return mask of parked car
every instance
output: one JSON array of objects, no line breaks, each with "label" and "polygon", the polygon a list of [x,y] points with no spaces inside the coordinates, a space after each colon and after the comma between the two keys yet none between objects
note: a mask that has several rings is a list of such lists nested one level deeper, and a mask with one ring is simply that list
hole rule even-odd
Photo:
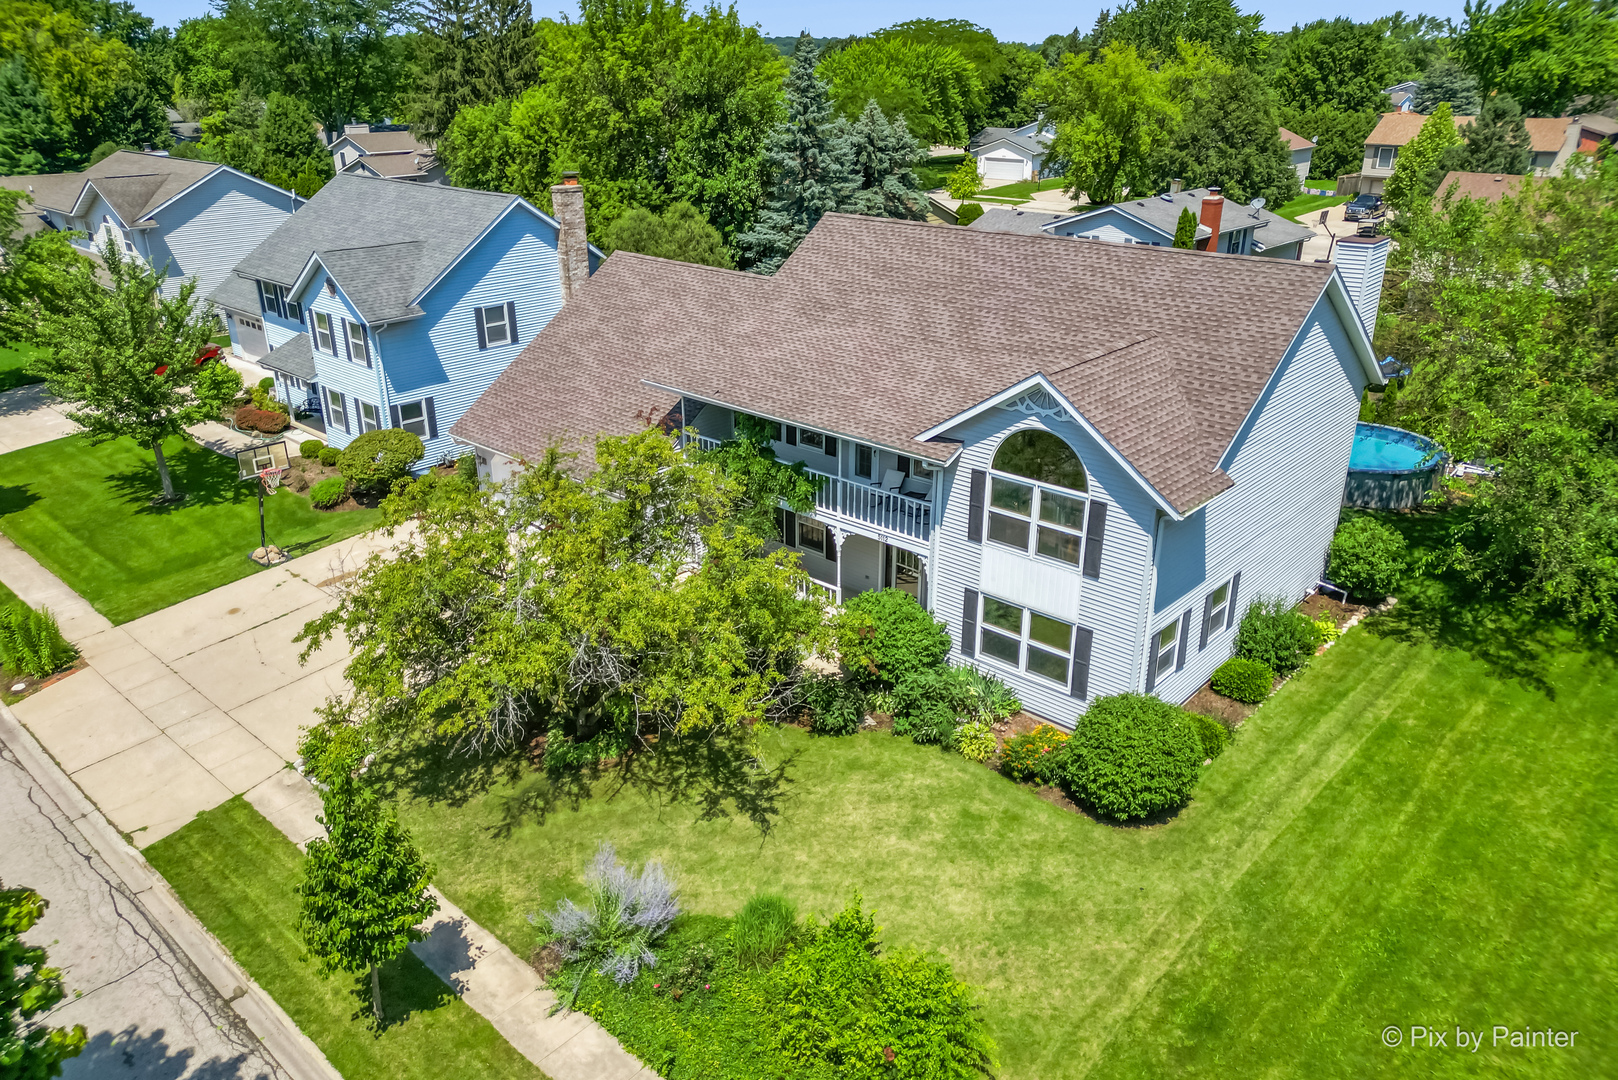
[{"label": "parked car", "polygon": [[1357,194],[1345,207],[1344,214],[1344,221],[1360,221],[1382,216],[1383,211],[1383,199],[1380,195],[1368,193]]}]

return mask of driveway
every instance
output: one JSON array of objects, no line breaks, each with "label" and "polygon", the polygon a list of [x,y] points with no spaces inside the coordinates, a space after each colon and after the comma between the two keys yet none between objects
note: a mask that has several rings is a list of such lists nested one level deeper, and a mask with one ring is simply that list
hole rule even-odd
[{"label": "driveway", "polygon": [[[304,624],[336,603],[335,583],[392,541],[378,534],[342,542],[115,628],[95,621],[58,593],[53,608],[89,666],[14,705],[13,712],[120,831],[142,848],[238,793],[247,793],[272,820],[286,764],[294,759],[300,730],[316,722],[315,710],[329,697],[345,690],[341,669],[347,654],[341,642],[329,645],[300,666],[293,638]],[[33,560],[14,549],[0,553],[0,578],[32,604],[45,579],[15,569]]]},{"label": "driveway", "polygon": [[0,877],[8,887],[30,887],[51,901],[45,917],[25,937],[29,943],[47,947],[51,964],[63,969],[67,997],[47,1018],[52,1026],[85,1025],[90,1040],[80,1056],[66,1063],[62,1075],[70,1080],[225,1080],[229,1078],[287,1078],[247,1025],[150,916],[141,901],[109,867],[70,818],[21,763],[11,747],[0,742],[0,827],[6,838],[0,849]]},{"label": "driveway", "polygon": [[79,430],[78,425],[67,418],[47,392],[45,383],[36,383],[0,393],[0,453],[5,453],[64,437]]},{"label": "driveway", "polygon": [[1300,223],[1314,230],[1315,237],[1303,243],[1302,260],[1308,262],[1324,259],[1335,254],[1332,236],[1339,240],[1357,233],[1358,223],[1346,222],[1343,217],[1345,204],[1329,207],[1326,211],[1326,225],[1320,225],[1320,211],[1305,215]]}]

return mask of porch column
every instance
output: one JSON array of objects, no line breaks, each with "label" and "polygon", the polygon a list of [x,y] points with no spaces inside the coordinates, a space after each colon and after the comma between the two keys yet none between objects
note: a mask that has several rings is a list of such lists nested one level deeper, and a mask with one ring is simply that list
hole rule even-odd
[{"label": "porch column", "polygon": [[826,524],[827,532],[833,539],[837,556],[834,561],[836,594],[835,600],[839,607],[842,603],[842,591],[841,582],[843,565],[845,560],[844,541],[847,534],[842,529]]}]

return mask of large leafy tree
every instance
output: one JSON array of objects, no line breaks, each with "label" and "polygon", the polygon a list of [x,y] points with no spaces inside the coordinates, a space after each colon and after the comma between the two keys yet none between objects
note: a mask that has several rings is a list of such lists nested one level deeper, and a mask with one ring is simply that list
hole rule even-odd
[{"label": "large leafy tree", "polygon": [[21,56],[15,55],[0,64],[0,175],[38,174],[65,168],[68,162],[64,160],[73,142],[73,133],[60,124],[51,110],[49,101]]},{"label": "large leafy tree", "polygon": [[1115,42],[1129,43],[1143,54],[1173,55],[1180,42],[1208,44],[1223,61],[1240,66],[1255,65],[1263,55],[1268,37],[1260,29],[1263,17],[1260,13],[1243,14],[1232,0],[1122,0],[1118,7],[1098,23],[1098,32],[1092,37],[1091,48],[1100,49]]},{"label": "large leafy tree", "polygon": [[60,970],[49,966],[45,948],[28,945],[21,939],[43,916],[49,903],[34,890],[0,888],[0,1076],[22,1080],[38,1080],[61,1075],[62,1063],[80,1055],[88,1039],[83,1025],[57,1029],[37,1021],[66,997]]},{"label": "large leafy tree", "polygon": [[1456,116],[1476,116],[1483,105],[1476,78],[1453,60],[1444,57],[1424,73],[1412,104],[1414,111],[1430,115],[1440,103],[1448,103]]},{"label": "large leafy tree", "polygon": [[902,38],[918,44],[932,44],[952,48],[973,66],[983,90],[983,111],[966,114],[966,128],[970,136],[985,126],[1018,126],[1033,119],[1034,113],[1030,92],[1033,82],[1045,65],[1038,53],[1024,45],[998,41],[991,31],[965,20],[924,18],[897,23],[872,35],[881,38]]},{"label": "large leafy tree", "polygon": [[964,145],[974,129],[973,122],[983,115],[987,99],[976,69],[963,55],[949,46],[902,37],[864,38],[823,58],[818,74],[830,84],[830,95],[839,113],[852,121],[873,99],[889,117],[903,114],[913,135],[924,144]]},{"label": "large leafy tree", "polygon": [[1402,73],[1400,53],[1379,23],[1356,23],[1346,17],[1297,26],[1275,38],[1269,49],[1271,80],[1286,107],[1303,111],[1325,107],[1341,113],[1386,111],[1390,106],[1384,90]]},{"label": "large leafy tree", "polygon": [[1490,589],[1512,589],[1609,634],[1618,629],[1618,405],[1613,376],[1618,360],[1618,161],[1611,157],[1595,166],[1526,185],[1503,201],[1445,200],[1437,212],[1414,219],[1397,249],[1383,302],[1384,331],[1379,340],[1412,362],[1413,373],[1396,403],[1396,422],[1432,435],[1458,460],[1485,460],[1493,472],[1466,485],[1470,497],[1452,537],[1451,562]]},{"label": "large leafy tree", "polygon": [[225,64],[261,96],[278,91],[305,101],[327,131],[340,131],[345,122],[360,119],[381,119],[391,112],[397,97],[404,58],[393,37],[408,15],[404,0],[216,0]]},{"label": "large leafy tree", "polygon": [[1424,213],[1444,174],[1443,164],[1447,150],[1461,145],[1462,139],[1457,130],[1448,103],[1442,103],[1423,123],[1417,134],[1400,152],[1396,160],[1393,173],[1386,182],[1384,196],[1389,206],[1403,215]]},{"label": "large leafy tree", "polygon": [[928,203],[920,180],[912,167],[922,152],[900,115],[890,122],[873,100],[850,127],[851,162],[854,176],[851,204],[856,213],[914,220],[926,220]]},{"label": "large leafy tree", "polygon": [[100,442],[127,436],[153,451],[165,499],[177,496],[162,451],[163,440],[182,435],[186,427],[216,417],[241,388],[241,377],[223,363],[198,364],[195,359],[216,331],[211,304],[199,310],[195,279],[188,278],[168,296],[162,296],[163,274],[124,254],[110,236],[100,251],[108,283],[98,281],[96,265],[84,258],[55,264],[42,283],[47,298],[21,304],[25,317],[32,317],[31,339],[49,352],[34,361],[31,368],[45,379],[51,393],[67,407],[66,415],[82,427],[91,441]]},{"label": "large leafy tree", "polygon": [[1182,177],[1192,187],[1220,186],[1226,197],[1244,205],[1260,195],[1275,208],[1299,194],[1299,184],[1288,147],[1279,140],[1275,97],[1256,74],[1241,68],[1212,75],[1208,94],[1196,96],[1170,142],[1153,160],[1158,187],[1165,187],[1169,178]]},{"label": "large leafy tree", "polygon": [[819,604],[801,593],[808,581],[790,552],[765,553],[762,538],[737,519],[744,488],[714,465],[685,455],[665,432],[653,427],[636,436],[598,440],[592,470],[580,480],[576,464],[553,451],[501,487],[427,478],[398,491],[384,504],[385,520],[394,528],[414,521],[411,534],[389,558],[373,558],[359,573],[338,605],[304,628],[299,637],[311,651],[341,631],[349,645],[351,696],[328,703],[323,715],[334,727],[358,726],[376,742],[423,732],[482,748],[549,730],[548,756],[607,731],[621,749],[657,732],[726,733],[761,718],[786,691],[788,676],[824,632]]},{"label": "large leafy tree", "polygon": [[84,259],[69,244],[67,235],[53,230],[39,230],[25,235],[18,211],[27,198],[23,191],[0,189],[0,344],[33,342],[41,319],[61,316],[73,312],[74,295],[56,288],[62,276],[80,269]]},{"label": "large leafy tree", "polygon": [[417,926],[437,909],[437,902],[426,890],[433,872],[394,813],[354,776],[355,760],[346,768],[326,768],[320,820],[328,835],[310,841],[297,890],[302,902],[296,928],[325,975],[337,971],[369,974],[373,1018],[379,1026],[383,1018],[379,967],[401,956],[413,942],[424,938]]},{"label": "large leafy tree", "polygon": [[667,259],[723,268],[733,268],[733,261],[722,237],[694,206],[684,201],[673,204],[660,215],[641,207],[635,207],[617,219],[607,231],[607,242],[613,250],[626,250]]},{"label": "large leafy tree", "polygon": [[1618,98],[1618,7],[1610,0],[1505,0],[1494,8],[1485,0],[1468,0],[1463,23],[1455,41],[1455,52],[1477,79],[1483,95],[1502,90],[1512,95],[1528,115],[1559,116],[1579,98],[1588,98],[1580,107],[1593,111]]},{"label": "large leafy tree", "polygon": [[1154,68],[1131,44],[1117,43],[1105,47],[1093,61],[1086,54],[1070,54],[1044,76],[1040,85],[1048,103],[1046,115],[1057,126],[1046,161],[1064,169],[1068,194],[1085,193],[1093,203],[1117,202],[1126,189],[1143,190],[1151,185],[1151,159],[1168,141],[1182,114],[1166,73]]},{"label": "large leafy tree", "polygon": [[1316,146],[1311,158],[1311,175],[1335,180],[1339,175],[1359,171],[1363,160],[1364,144],[1379,120],[1378,111],[1341,112],[1327,105],[1305,110],[1283,107],[1279,113],[1280,125],[1315,142]]},{"label": "large leafy tree", "polygon": [[759,273],[774,273],[824,214],[847,208],[854,187],[852,149],[848,123],[834,114],[828,87],[816,74],[818,52],[806,34],[799,39],[786,82],[785,117],[771,133],[768,145],[768,166],[774,180],[766,204],[752,229],[736,238],[736,244],[750,268]]},{"label": "large leafy tree", "polygon": [[1453,170],[1510,174],[1527,174],[1530,169],[1532,154],[1530,139],[1520,108],[1507,93],[1495,93],[1484,105],[1476,120],[1462,128],[1461,133],[1465,140],[1464,145],[1447,149],[1442,163],[1444,171]]},{"label": "large leafy tree", "polygon": [[531,0],[479,0],[474,10],[472,52],[473,93],[476,99],[482,101],[513,100],[540,80]]}]

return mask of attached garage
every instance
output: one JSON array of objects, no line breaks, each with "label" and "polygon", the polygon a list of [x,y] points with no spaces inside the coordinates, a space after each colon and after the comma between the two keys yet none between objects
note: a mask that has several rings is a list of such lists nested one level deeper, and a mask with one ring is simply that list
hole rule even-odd
[{"label": "attached garage", "polygon": [[980,158],[980,172],[984,179],[999,180],[1023,180],[1029,178],[1030,166],[1026,159],[1007,155],[1002,151]]}]

